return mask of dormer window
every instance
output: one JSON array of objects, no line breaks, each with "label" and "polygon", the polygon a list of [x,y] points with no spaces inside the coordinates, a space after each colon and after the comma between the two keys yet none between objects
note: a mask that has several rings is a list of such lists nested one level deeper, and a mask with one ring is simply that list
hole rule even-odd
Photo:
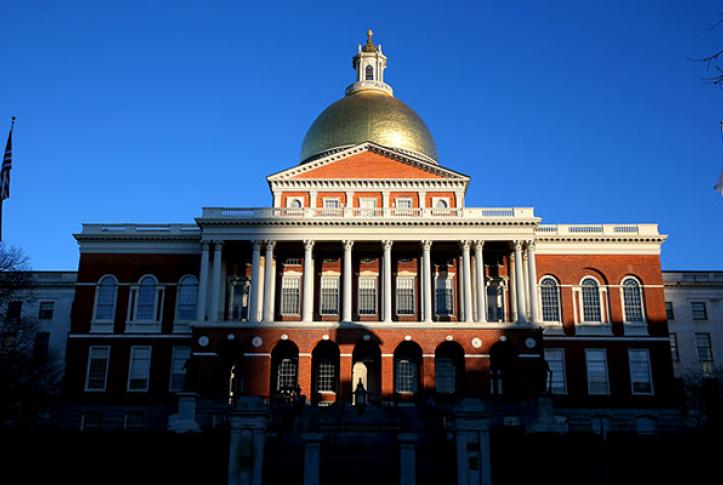
[{"label": "dormer window", "polygon": [[371,65],[367,65],[365,69],[365,79],[369,81],[374,80],[374,69]]}]

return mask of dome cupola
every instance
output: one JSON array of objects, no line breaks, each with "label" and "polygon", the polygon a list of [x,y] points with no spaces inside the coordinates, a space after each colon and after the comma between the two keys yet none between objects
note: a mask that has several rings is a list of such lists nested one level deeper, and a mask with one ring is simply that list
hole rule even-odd
[{"label": "dome cupola", "polygon": [[367,34],[367,40],[364,46],[359,45],[357,52],[353,59],[353,66],[356,72],[356,81],[347,87],[344,97],[327,107],[315,120],[307,132],[302,145],[301,154],[302,163],[321,156],[365,142],[370,142],[417,156],[436,164],[437,155],[436,147],[430,132],[423,120],[409,107],[394,97],[392,88],[384,82],[384,75],[387,65],[387,57],[383,54],[381,45],[374,45],[372,38],[373,33],[370,29]]}]

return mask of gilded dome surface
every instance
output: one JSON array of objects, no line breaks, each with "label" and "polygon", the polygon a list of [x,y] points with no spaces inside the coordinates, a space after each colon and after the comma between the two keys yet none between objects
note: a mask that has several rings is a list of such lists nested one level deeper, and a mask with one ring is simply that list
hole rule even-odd
[{"label": "gilded dome surface", "polygon": [[368,141],[387,147],[397,149],[419,155],[436,163],[437,156],[436,147],[430,132],[423,120],[409,107],[389,94],[374,90],[361,90],[346,96],[327,107],[315,120],[307,132],[302,145],[301,154],[302,163],[319,155],[363,143]]}]

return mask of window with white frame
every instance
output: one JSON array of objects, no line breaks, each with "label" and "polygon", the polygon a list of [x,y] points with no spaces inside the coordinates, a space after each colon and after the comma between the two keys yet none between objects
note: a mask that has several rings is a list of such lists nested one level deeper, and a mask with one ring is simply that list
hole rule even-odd
[{"label": "window with white frame", "polygon": [[367,65],[365,69],[365,80],[374,80],[374,70],[373,66],[369,65]]},{"label": "window with white frame", "polygon": [[438,276],[435,280],[435,292],[436,314],[440,316],[449,316],[454,314],[454,282],[453,277],[445,274]]},{"label": "window with white frame", "polygon": [[452,394],[456,392],[457,369],[453,360],[451,357],[437,357],[435,363],[435,388],[437,393],[441,393]]},{"label": "window with white frame", "polygon": [[652,375],[649,352],[647,349],[629,349],[628,351],[631,385],[632,393],[638,395],[649,395],[653,393]]},{"label": "window with white frame", "polygon": [[329,360],[321,360],[317,366],[316,384],[318,392],[335,392],[336,389],[335,384],[335,363]]},{"label": "window with white frame", "polygon": [[553,277],[547,276],[540,281],[540,296],[542,311],[543,321],[548,322],[561,322],[560,301],[560,293],[557,281]]},{"label": "window with white frame", "polygon": [[414,285],[415,281],[414,277],[401,276],[396,279],[396,313],[399,315],[414,315]]},{"label": "window with white frame", "polygon": [[488,283],[487,290],[487,301],[488,311],[487,318],[488,322],[503,322],[505,319],[505,289],[504,284],[501,280],[493,279]]},{"label": "window with white frame", "polygon": [[195,276],[190,275],[182,277],[177,287],[176,320],[179,321],[191,321],[196,319],[196,309],[198,293],[198,283]]},{"label": "window with white frame", "polygon": [[639,281],[635,278],[631,277],[626,277],[622,283],[622,291],[625,321],[628,322],[644,322],[643,310],[642,289]]},{"label": "window with white frame", "polygon": [[174,346],[172,351],[171,366],[169,389],[170,392],[177,392],[183,390],[186,376],[187,364],[191,355],[191,346]]},{"label": "window with white frame", "polygon": [[107,275],[101,278],[96,288],[96,297],[95,304],[94,321],[99,321],[112,322],[114,319],[118,283],[115,277],[111,275]]},{"label": "window with white frame", "polygon": [[693,320],[707,320],[707,313],[706,306],[705,302],[691,302],[691,308]]},{"label": "window with white frame", "polygon": [[339,315],[339,293],[340,279],[338,275],[328,275],[326,276],[322,276],[321,280],[320,311],[321,315]]},{"label": "window with white frame", "polygon": [[298,315],[300,307],[300,285],[301,277],[298,275],[285,275],[282,279],[282,289],[281,312],[282,315]]},{"label": "window with white frame", "polygon": [[291,198],[287,198],[287,208],[296,209],[301,209],[303,206],[303,200],[300,198],[295,197]]},{"label": "window with white frame", "polygon": [[449,208],[449,202],[447,198],[442,198],[434,197],[432,200],[433,207],[436,209],[445,209]]},{"label": "window with white frame", "polygon": [[148,391],[151,359],[151,346],[132,346],[130,354],[127,390],[131,392],[143,392]]},{"label": "window with white frame", "polygon": [[601,301],[600,290],[599,283],[593,278],[587,277],[582,280],[581,285],[582,314],[583,322],[602,322]]},{"label": "window with white frame", "polygon": [[703,364],[713,362],[713,355],[711,343],[710,334],[708,333],[696,333],[695,335],[696,349],[699,362]]},{"label": "window with white frame", "polygon": [[609,385],[607,364],[606,353],[606,349],[585,349],[587,378],[588,384],[588,393],[592,395],[602,395],[609,394]]},{"label": "window with white frame", "polygon": [[106,390],[107,378],[109,363],[110,346],[91,346],[89,349],[85,388],[86,391],[94,391],[98,392]]},{"label": "window with white frame", "polygon": [[297,383],[297,361],[286,357],[280,361],[277,368],[277,391],[285,389],[292,389],[296,387]]},{"label": "window with white frame", "polygon": [[370,276],[359,276],[358,295],[358,311],[359,315],[375,315],[377,312],[377,280],[376,276],[368,277]]},{"label": "window with white frame", "polygon": [[129,321],[146,322],[159,322],[161,319],[161,312],[163,296],[163,288],[158,285],[155,277],[148,275],[141,278],[137,286],[131,288],[130,298],[129,302],[130,310]]},{"label": "window with white frame", "polygon": [[368,216],[368,217],[376,215],[377,202],[376,198],[359,198],[360,214],[362,216]]},{"label": "window with white frame", "polygon": [[54,315],[55,301],[44,301],[40,302],[38,315],[38,320],[52,320]]},{"label": "window with white frame", "polygon": [[338,198],[323,198],[323,207],[326,209],[339,209],[341,205],[340,203],[340,199]]},{"label": "window with white frame", "polygon": [[552,394],[567,394],[566,383],[565,356],[564,349],[556,349],[550,348],[544,350],[544,357],[548,366],[549,372],[547,376],[547,387]]},{"label": "window with white frame", "polygon": [[413,359],[401,358],[396,361],[395,370],[395,392],[400,393],[417,393],[417,387],[418,373],[417,364]]},{"label": "window with white frame", "polygon": [[403,198],[396,198],[394,202],[395,210],[395,214],[399,216],[411,216],[412,212],[412,199],[405,197]]}]

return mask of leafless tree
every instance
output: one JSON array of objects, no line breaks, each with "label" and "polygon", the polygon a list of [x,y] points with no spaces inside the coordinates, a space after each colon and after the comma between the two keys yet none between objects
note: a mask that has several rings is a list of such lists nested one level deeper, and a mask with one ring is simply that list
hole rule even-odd
[{"label": "leafless tree", "polygon": [[[723,61],[723,49],[721,49],[710,55],[705,56],[701,58],[691,58],[691,60],[705,64],[707,73],[710,74],[702,79],[718,87],[723,88],[723,67],[720,66]],[[709,27],[708,31],[715,31],[723,22],[723,15],[722,13],[719,20]]]},{"label": "leafless tree", "polygon": [[9,248],[0,242],[0,380],[0,427],[7,426],[26,428],[34,426],[48,410],[57,394],[57,385],[60,376],[57,356],[52,352],[39,352],[36,347],[37,321],[7,312],[11,302],[31,298],[33,289],[33,282],[29,271],[29,262],[23,251],[17,248]]}]

